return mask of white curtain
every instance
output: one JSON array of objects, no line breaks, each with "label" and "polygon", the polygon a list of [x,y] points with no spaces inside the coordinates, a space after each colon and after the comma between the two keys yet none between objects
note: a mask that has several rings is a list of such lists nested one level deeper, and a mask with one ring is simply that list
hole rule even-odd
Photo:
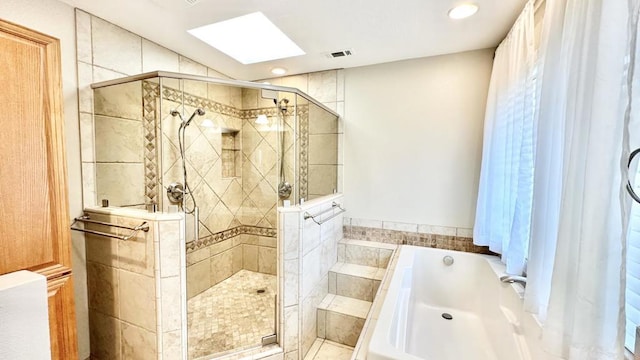
[{"label": "white curtain", "polygon": [[534,21],[533,1],[529,1],[508,35],[496,51],[489,92],[485,118],[483,151],[480,182],[474,231],[474,243],[483,246],[489,246],[490,250],[501,254],[507,266],[507,273],[522,274],[526,261],[530,218],[533,177],[534,132],[533,115],[535,100],[534,72],[535,58]]},{"label": "white curtain", "polygon": [[628,199],[623,187],[628,147],[624,146],[626,93],[625,60],[628,48],[628,3],[621,1],[597,0],[547,0],[542,43],[542,76],[538,117],[530,255],[531,259],[528,270],[529,282],[525,296],[526,306],[544,317],[543,339],[548,351],[567,359],[623,359],[625,251],[625,239]]},{"label": "white curtain", "polygon": [[[634,202],[630,210],[629,226],[627,236],[627,263],[625,300],[626,326],[625,346],[633,351],[636,338],[636,327],[640,325],[640,203]],[[638,38],[640,31],[638,20],[640,16],[640,0],[631,0],[631,20],[630,32],[632,45],[629,56],[629,89],[629,102],[626,114],[626,119],[629,123],[627,129],[625,144],[629,142],[630,150],[640,148],[640,73],[640,46],[638,46]],[[635,184],[635,192],[640,194],[640,161],[635,160],[629,171],[630,183]]]}]

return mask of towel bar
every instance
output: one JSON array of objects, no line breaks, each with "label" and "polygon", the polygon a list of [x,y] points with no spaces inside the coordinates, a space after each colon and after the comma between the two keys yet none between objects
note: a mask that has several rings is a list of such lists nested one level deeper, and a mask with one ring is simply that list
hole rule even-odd
[{"label": "towel bar", "polygon": [[[304,215],[304,219],[306,220],[310,218],[317,224],[320,225],[329,220],[332,219],[342,213],[346,212],[346,209],[342,208],[339,203],[333,202],[331,208],[329,208],[318,213],[314,215],[309,214],[311,213],[305,212]],[[327,218],[318,221],[316,218],[326,213],[335,209],[336,207],[341,210],[339,211],[334,213],[330,216]]]},{"label": "towel bar", "polygon": [[[146,221],[137,226],[133,227],[109,223],[90,219],[89,215],[85,215],[74,219],[74,221],[71,225],[71,230],[79,231],[95,235],[114,238],[126,241],[134,237],[140,231],[149,232],[149,225]],[[128,235],[119,235],[92,230],[88,229],[72,227],[77,222],[82,222],[86,223],[102,225],[119,228],[130,230],[132,232]]]}]

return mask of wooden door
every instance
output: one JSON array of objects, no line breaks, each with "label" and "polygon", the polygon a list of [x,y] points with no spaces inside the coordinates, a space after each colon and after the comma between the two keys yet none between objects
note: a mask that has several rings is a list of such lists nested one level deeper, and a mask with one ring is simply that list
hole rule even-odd
[{"label": "wooden door", "polygon": [[63,120],[59,40],[19,26],[0,20],[0,138],[0,274],[26,269],[40,273],[47,277],[49,302],[49,314],[52,354],[53,359],[77,359],[77,345],[70,249],[70,238],[65,151],[63,132],[64,124]]}]

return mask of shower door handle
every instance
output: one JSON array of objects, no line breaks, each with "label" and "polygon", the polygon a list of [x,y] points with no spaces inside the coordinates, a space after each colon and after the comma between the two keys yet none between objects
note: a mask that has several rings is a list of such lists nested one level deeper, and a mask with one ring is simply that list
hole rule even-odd
[{"label": "shower door handle", "polygon": [[[629,179],[628,178],[626,189],[627,187],[627,190],[631,196],[636,202],[640,203],[640,196],[635,192]],[[632,161],[633,161],[634,157],[640,153],[640,147],[632,152],[631,153],[629,157],[628,166],[629,170],[630,169]]]}]

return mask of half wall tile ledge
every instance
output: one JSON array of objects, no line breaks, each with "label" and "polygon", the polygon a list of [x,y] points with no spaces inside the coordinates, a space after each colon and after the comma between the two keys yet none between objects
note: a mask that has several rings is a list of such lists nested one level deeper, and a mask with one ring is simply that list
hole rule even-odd
[{"label": "half wall tile ledge", "polygon": [[146,210],[115,207],[85,207],[83,211],[98,214],[126,217],[131,218],[155,221],[172,221],[183,220],[184,216],[180,213],[163,213],[159,212],[153,213],[147,212]]}]

